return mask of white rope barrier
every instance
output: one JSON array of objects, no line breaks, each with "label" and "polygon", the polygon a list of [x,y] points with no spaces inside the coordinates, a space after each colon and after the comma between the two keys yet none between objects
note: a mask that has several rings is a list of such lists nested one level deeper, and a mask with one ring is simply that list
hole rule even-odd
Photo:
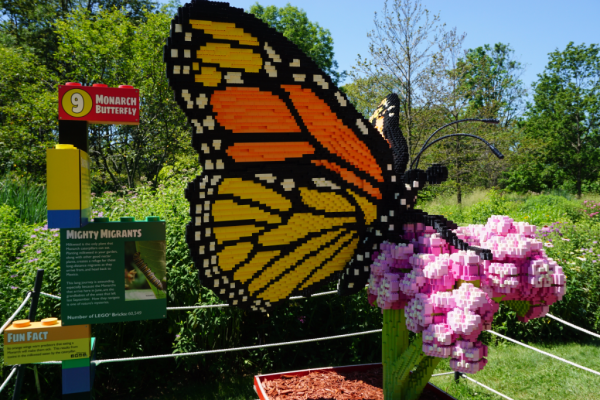
[{"label": "white rope barrier", "polygon": [[172,307],[166,307],[167,311],[184,310],[200,309],[217,308],[229,307],[230,305],[225,303],[225,304],[204,305],[202,306],[192,306]]},{"label": "white rope barrier", "polygon": [[17,371],[17,368],[15,367],[14,366],[10,373],[6,379],[2,384],[0,387],[0,393],[5,388],[10,380],[14,375]]},{"label": "white rope barrier", "polygon": [[7,327],[11,324],[14,319],[24,307],[31,297],[32,292],[29,292],[26,297],[18,308],[0,329],[0,334],[2,334]]},{"label": "white rope barrier", "polygon": [[166,358],[201,355],[235,351],[248,350],[273,347],[295,344],[316,342],[325,340],[329,340],[357,336],[374,333],[382,332],[382,329],[374,330],[354,333],[327,337],[286,342],[282,342],[270,344],[233,348],[213,350],[174,354],[167,354],[151,356],[132,357],[113,359],[97,360],[90,362],[96,365],[107,363],[141,360],[159,359]]},{"label": "white rope barrier", "polygon": [[[195,306],[170,307],[166,307],[168,311],[183,310],[202,309],[207,308],[217,308],[230,307],[230,305],[226,303],[222,304],[205,305]],[[302,296],[298,296],[290,297],[289,301],[290,300],[307,299],[311,297],[316,297],[333,294],[337,293],[337,291],[331,291],[325,292],[315,294],[308,297]],[[61,300],[61,297],[42,292],[41,291],[41,295],[59,300]]]},{"label": "white rope barrier", "polygon": [[441,373],[432,375],[431,377],[445,376],[446,375],[454,374],[456,372],[448,372],[444,373]]},{"label": "white rope barrier", "polygon": [[464,374],[461,374],[462,377],[477,384],[498,395],[508,400],[513,400],[513,399],[489,387],[471,378]]},{"label": "white rope barrier", "polygon": [[600,372],[590,369],[562,358],[549,353],[543,351],[531,346],[524,344],[513,339],[500,334],[491,330],[487,330],[487,331],[504,339],[527,348],[548,356],[563,362],[584,370],[600,376]]},{"label": "white rope barrier", "polygon": [[[207,308],[214,308],[229,307],[230,305],[225,303],[225,304],[204,305],[196,306],[169,307],[167,307],[167,311],[182,310],[200,309]],[[331,291],[325,292],[315,294],[308,297],[302,296],[298,296],[290,297],[289,300],[307,299],[312,297],[316,297],[333,294],[337,293],[337,291]]]},{"label": "white rope barrier", "polygon": [[[166,307],[167,311],[172,311],[187,310],[200,309],[219,308],[230,307],[230,305],[226,303],[221,304],[203,305],[194,306]],[[595,333],[582,328],[563,320],[550,314],[546,314],[547,317],[554,319],[564,324],[598,338],[600,338],[600,334]],[[337,291],[329,291],[315,294],[309,297],[299,296],[290,297],[289,300],[307,299],[311,297],[316,297],[333,294],[337,293]],[[60,300],[62,297],[42,292],[40,292],[41,295],[55,299]]]},{"label": "white rope barrier", "polygon": [[59,300],[62,298],[59,296],[54,295],[43,292],[40,292],[40,295],[48,297]]},{"label": "white rope barrier", "polygon": [[595,337],[600,338],[600,334],[595,333],[582,328],[563,320],[550,314],[546,314],[547,317],[551,318],[571,327],[575,329],[579,330]]}]

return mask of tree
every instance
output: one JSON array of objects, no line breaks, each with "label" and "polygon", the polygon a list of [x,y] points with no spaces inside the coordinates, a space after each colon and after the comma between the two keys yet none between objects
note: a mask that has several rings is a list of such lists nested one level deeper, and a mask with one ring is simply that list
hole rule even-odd
[{"label": "tree", "polygon": [[[429,77],[424,83],[423,90],[428,93],[428,97],[435,106],[430,108],[429,116],[439,127],[465,118],[466,98],[462,85],[460,70],[458,66],[460,59],[465,53],[461,46],[467,34],[458,34],[455,28],[439,36],[437,44],[438,50],[432,57]],[[439,163],[447,166],[449,174],[449,179],[445,186],[452,186],[456,192],[457,202],[461,204],[464,186],[469,182],[472,175],[474,163],[478,160],[481,148],[478,142],[474,141],[470,138],[456,137],[442,142],[435,147],[431,149],[423,159],[424,163]],[[439,133],[434,139],[453,133],[472,133],[472,125],[457,123]]]},{"label": "tree", "polygon": [[[515,146],[514,123],[521,113],[526,92],[519,77],[523,70],[522,65],[513,59],[514,52],[509,45],[498,43],[494,46],[486,45],[465,52],[461,50],[462,37],[450,30],[441,39],[440,61],[436,64],[442,69],[433,76],[442,78],[433,81],[440,94],[440,103],[446,123],[466,118],[495,119],[500,120],[500,128],[482,124],[453,124],[453,133],[471,133],[482,137],[495,145],[502,153],[507,154],[509,149]],[[507,169],[507,159],[499,160],[479,141],[461,137],[456,137],[441,145],[441,153],[448,162],[450,179],[455,185],[458,203],[462,202],[462,194],[464,186],[496,186],[503,171]]]},{"label": "tree", "polygon": [[365,78],[378,87],[383,88],[389,93],[394,92],[398,93],[401,103],[400,115],[401,127],[406,138],[409,149],[409,157],[411,161],[427,134],[431,133],[435,125],[434,116],[430,111],[433,104],[426,88],[430,79],[435,43],[443,32],[443,27],[439,22],[439,17],[431,14],[422,4],[420,0],[392,0],[391,6],[386,0],[381,19],[375,14],[375,29],[367,35],[370,39],[369,58],[362,58],[359,54],[357,63],[350,75],[355,82]]},{"label": "tree", "polygon": [[33,52],[49,69],[54,69],[55,65],[53,56],[57,50],[58,38],[54,28],[54,23],[64,18],[71,12],[78,8],[84,8],[94,15],[102,9],[124,9],[130,19],[142,19],[146,12],[157,8],[158,3],[151,0],[9,0],[0,0],[0,38],[4,45],[25,48]]},{"label": "tree", "polygon": [[314,23],[309,20],[304,10],[290,5],[289,2],[285,7],[279,8],[272,6],[265,7],[257,3],[250,7],[249,12],[279,32],[285,37],[295,44],[306,54],[313,59],[318,66],[331,77],[336,85],[344,78],[345,72],[337,72],[338,64],[334,59],[333,40],[329,30],[322,28],[318,23]]},{"label": "tree", "polygon": [[123,83],[132,85],[140,90],[140,126],[90,125],[90,153],[96,173],[95,180],[96,186],[133,187],[144,176],[153,179],[165,164],[174,162],[177,157],[192,152],[188,134],[189,130],[184,117],[175,102],[167,81],[162,60],[163,47],[170,28],[171,16],[165,12],[148,13],[144,22],[130,19],[124,10],[101,10],[94,15],[86,9],[78,9],[56,24],[57,33],[60,39],[56,57],[61,67],[60,71],[68,81],[81,82],[84,86],[102,82],[113,88]]},{"label": "tree", "polygon": [[[357,78],[352,82],[339,88],[347,95],[348,99],[361,114],[366,118],[370,118],[377,108],[379,104],[389,93],[388,88],[391,84],[383,77],[378,77],[376,78],[371,76],[366,78]],[[389,81],[393,78],[387,77]]]},{"label": "tree", "polygon": [[495,118],[500,120],[504,127],[509,127],[522,113],[526,91],[520,78],[524,70],[522,64],[514,59],[514,51],[508,44],[496,43],[493,47],[488,44],[474,49],[469,49],[456,67],[460,71],[462,88],[468,102],[468,111],[470,115],[486,118]]},{"label": "tree", "polygon": [[0,172],[15,171],[21,174],[27,173],[36,176],[43,176],[45,172],[45,149],[54,143],[54,132],[57,126],[56,87],[56,77],[40,64],[39,59],[32,53],[24,49],[9,48],[0,45]]},{"label": "tree", "polygon": [[[528,104],[523,125],[524,135],[523,142],[530,145],[520,147],[520,166],[509,172],[507,182],[509,188],[522,191],[527,190],[539,191],[545,188],[555,188],[573,182],[577,196],[581,197],[584,184],[597,181],[600,168],[600,48],[597,44],[585,45],[574,45],[571,41],[563,52],[556,50],[549,54],[549,61],[543,73],[538,75],[539,79],[533,86],[533,104]],[[545,173],[552,170],[555,174]]]}]

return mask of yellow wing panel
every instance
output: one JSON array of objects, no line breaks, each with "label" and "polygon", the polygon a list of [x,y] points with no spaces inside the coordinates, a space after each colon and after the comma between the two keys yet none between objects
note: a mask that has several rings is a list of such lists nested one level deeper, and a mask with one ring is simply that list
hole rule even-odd
[{"label": "yellow wing panel", "polygon": [[221,82],[222,73],[213,67],[201,67],[201,74],[195,74],[195,82],[202,83],[206,86],[215,87]]},{"label": "yellow wing panel", "polygon": [[363,212],[365,217],[365,221],[367,225],[371,224],[377,217],[377,206],[369,201],[364,197],[358,195],[351,190],[347,188],[347,192],[355,198],[361,208]]},{"label": "yellow wing panel", "polygon": [[225,271],[231,270],[238,264],[245,260],[250,252],[254,246],[252,243],[246,242],[241,242],[234,245],[224,247],[218,254],[218,264],[221,269]]},{"label": "yellow wing panel", "polygon": [[196,53],[197,58],[202,60],[203,63],[218,64],[222,68],[243,68],[247,72],[259,72],[262,67],[262,59],[259,54],[253,53],[252,49],[247,49],[231,48],[230,44],[220,43],[207,43],[207,45],[200,48]]},{"label": "yellow wing panel", "polygon": [[308,213],[300,213],[294,215],[289,219],[287,224],[280,226],[276,229],[262,234],[259,239],[259,243],[265,246],[270,246],[287,244],[302,238],[306,236],[310,233],[326,230],[349,223],[356,223],[355,217],[347,217],[331,218],[320,215],[315,215]]},{"label": "yellow wing panel", "polygon": [[349,244],[332,259],[321,268],[308,280],[299,288],[302,290],[313,284],[323,280],[335,272],[343,270],[343,269],[352,257],[358,245],[359,238],[356,238]]},{"label": "yellow wing panel", "polygon": [[254,225],[238,225],[240,226],[222,227],[215,227],[214,230],[215,235],[219,244],[221,244],[226,241],[238,240],[243,237],[249,237],[256,233],[261,231],[265,229],[264,227],[258,227]]},{"label": "yellow wing panel", "polygon": [[236,40],[242,45],[258,46],[259,44],[258,40],[250,34],[245,32],[240,28],[236,28],[234,23],[217,22],[213,21],[197,20],[190,19],[189,22],[191,24],[193,29],[199,29],[203,30],[207,33],[212,35],[214,39]]},{"label": "yellow wing panel", "polygon": [[250,220],[267,222],[272,224],[281,223],[281,218],[278,216],[261,210],[255,207],[248,205],[241,205],[232,200],[228,199],[226,200],[218,200],[213,204],[212,211],[212,215],[215,221],[215,222],[236,221]]},{"label": "yellow wing panel", "polygon": [[249,279],[257,272],[261,270],[266,264],[282,252],[279,250],[274,250],[272,251],[265,251],[257,253],[249,262],[238,269],[234,274],[234,279],[240,281],[244,284]]},{"label": "yellow wing panel", "polygon": [[333,231],[312,239],[305,243],[297,247],[294,251],[278,260],[274,264],[268,268],[254,281],[249,286],[249,291],[252,294],[266,286],[275,278],[283,273],[288,268],[295,265],[303,258],[311,252],[315,252],[322,248],[340,234],[344,229]]},{"label": "yellow wing panel", "polygon": [[[309,258],[275,282],[263,293],[258,295],[258,297],[271,302],[275,302],[287,298],[292,291],[317,268],[337,251],[340,247],[354,236],[357,232],[349,232],[330,245],[320,251],[315,255]],[[338,263],[337,267],[341,270],[345,264]],[[352,256],[350,255],[347,260]]]},{"label": "yellow wing panel", "polygon": [[303,203],[317,210],[328,212],[352,212],[356,210],[356,208],[342,196],[338,194],[330,192],[320,192],[316,190],[312,190],[307,188],[299,188]]},{"label": "yellow wing panel", "polygon": [[239,178],[227,178],[219,186],[218,194],[232,194],[240,198],[252,200],[259,202],[273,209],[276,209],[282,211],[289,211],[292,207],[291,201],[272,190],[252,181],[246,181]]}]

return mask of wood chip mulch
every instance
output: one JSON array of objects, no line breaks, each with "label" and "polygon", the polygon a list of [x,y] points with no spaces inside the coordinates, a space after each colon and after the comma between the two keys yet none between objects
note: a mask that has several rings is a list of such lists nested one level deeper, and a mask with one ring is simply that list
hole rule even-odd
[{"label": "wood chip mulch", "polygon": [[351,372],[342,374],[332,371],[314,371],[304,376],[299,377],[290,375],[283,375],[281,378],[262,382],[270,400],[383,400],[382,368],[372,369],[373,370]]}]

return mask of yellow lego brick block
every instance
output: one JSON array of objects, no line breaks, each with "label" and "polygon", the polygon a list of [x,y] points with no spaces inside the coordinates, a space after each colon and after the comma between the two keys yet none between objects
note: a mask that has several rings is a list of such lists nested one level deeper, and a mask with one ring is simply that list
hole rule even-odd
[{"label": "yellow lego brick block", "polygon": [[91,212],[90,159],[87,153],[67,144],[58,144],[55,149],[48,149],[46,154],[47,168],[47,196],[48,224],[50,228],[78,228],[86,225]]}]

